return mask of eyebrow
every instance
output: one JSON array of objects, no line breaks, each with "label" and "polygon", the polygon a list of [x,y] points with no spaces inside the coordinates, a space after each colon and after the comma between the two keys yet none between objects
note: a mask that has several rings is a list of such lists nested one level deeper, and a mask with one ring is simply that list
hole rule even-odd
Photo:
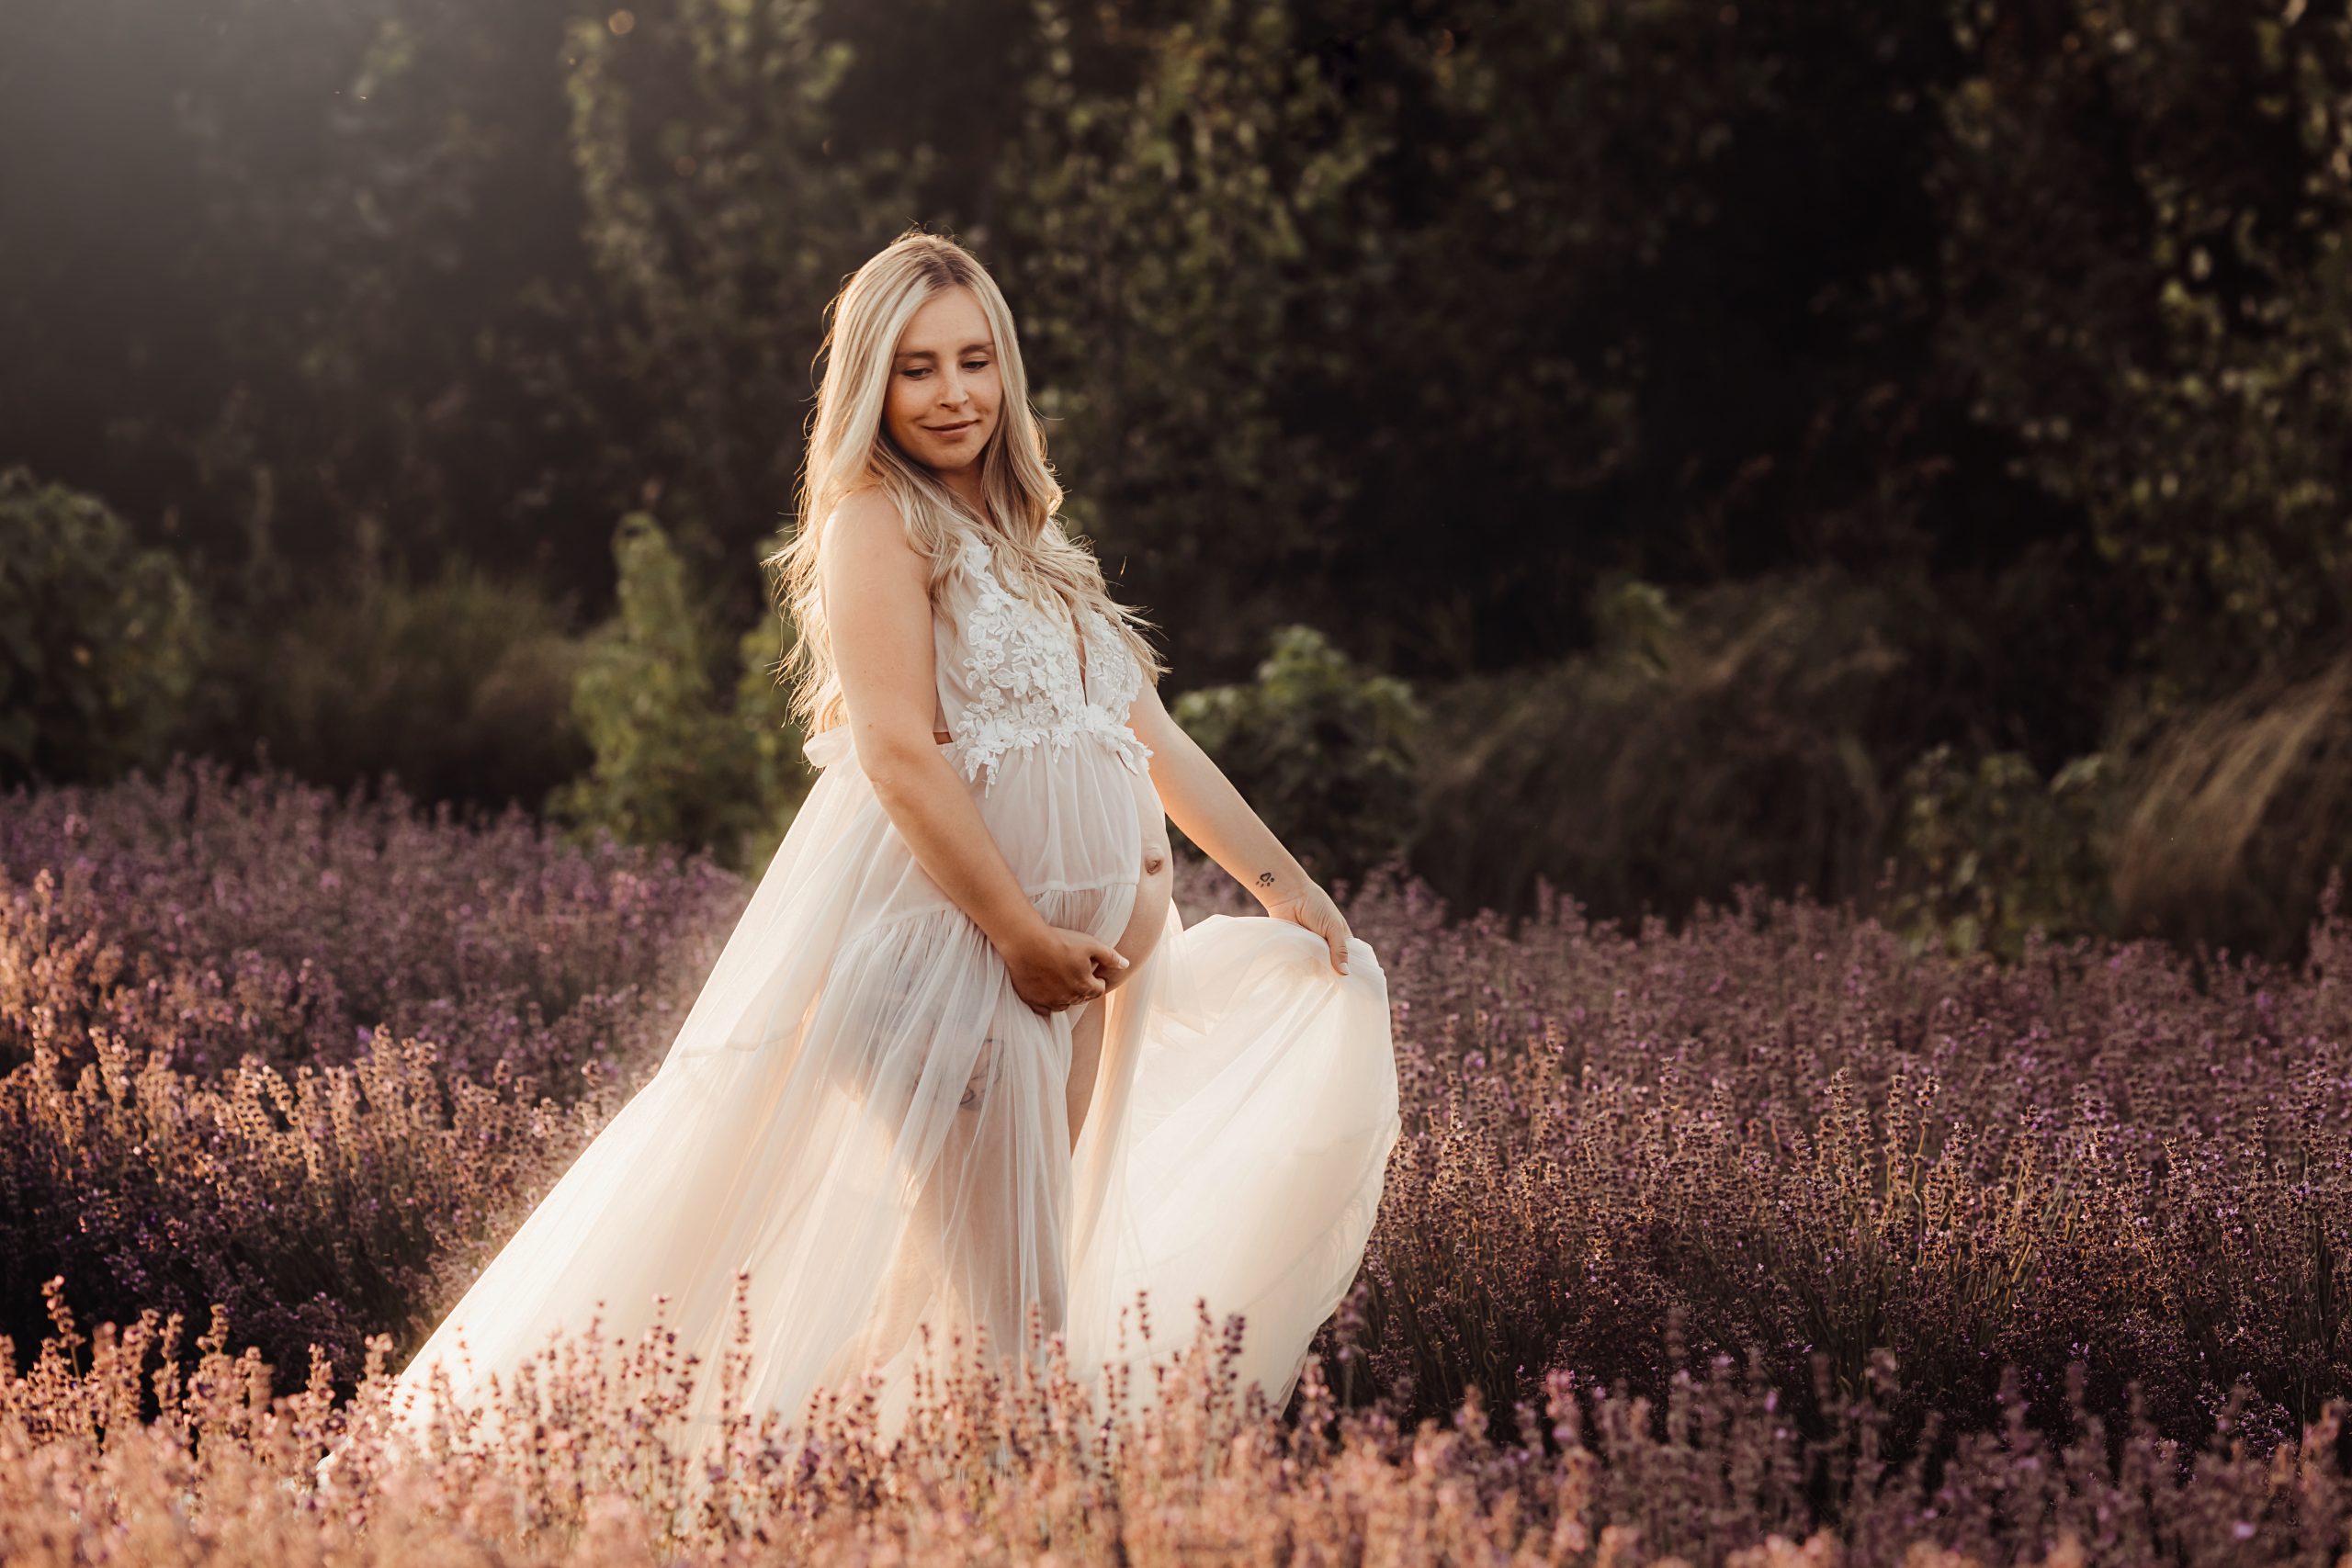
[{"label": "eyebrow", "polygon": [[[894,356],[897,360],[935,357],[934,352],[927,349],[902,352]],[[977,350],[990,350],[993,344],[984,340],[967,344],[954,352],[960,355]]]}]

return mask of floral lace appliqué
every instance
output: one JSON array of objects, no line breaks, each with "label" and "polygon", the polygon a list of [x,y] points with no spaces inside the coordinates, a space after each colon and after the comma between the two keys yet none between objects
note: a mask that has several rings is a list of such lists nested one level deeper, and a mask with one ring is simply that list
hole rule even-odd
[{"label": "floral lace appliqu\u00e9", "polygon": [[1075,642],[1043,610],[1009,592],[991,570],[992,552],[985,542],[967,536],[963,546],[977,595],[963,631],[968,649],[961,663],[972,696],[953,716],[954,738],[943,750],[968,781],[987,776],[983,791],[992,791],[1000,759],[1015,750],[1046,743],[1057,758],[1082,735],[1114,746],[1132,772],[1142,773],[1152,752],[1121,718],[1141,689],[1140,669],[1102,613],[1090,609],[1084,617],[1086,664],[1102,695],[1101,702],[1088,700]]}]

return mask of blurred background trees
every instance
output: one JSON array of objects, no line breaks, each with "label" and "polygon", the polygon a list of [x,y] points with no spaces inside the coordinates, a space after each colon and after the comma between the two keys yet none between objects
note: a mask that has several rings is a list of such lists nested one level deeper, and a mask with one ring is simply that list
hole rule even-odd
[{"label": "blurred background trees", "polygon": [[37,481],[28,468],[0,470],[0,769],[14,777],[112,775],[134,767],[159,768],[191,716],[192,671],[201,660],[206,625],[196,595],[168,553],[138,545],[125,521],[95,497]]},{"label": "blurred background trees", "polygon": [[[1459,904],[1529,908],[1542,877],[1606,914],[1677,913],[1747,880],[1860,902],[1923,941],[2015,953],[2029,928],[2146,932],[2290,953],[2352,841],[2352,527],[2345,499],[2352,354],[2352,28],[2343,0],[1657,0],[1657,4],[989,0],[677,0],[642,11],[546,0],[468,8],[445,0],[33,0],[0,63],[0,463],[24,467],[0,519],[74,547],[0,561],[0,783],[103,777],[183,746],[346,784],[394,771],[427,797],[541,807],[582,831],[697,843],[755,864],[808,784],[767,679],[786,643],[756,563],[786,523],[827,299],[854,267],[912,221],[972,245],[1012,299],[1072,524],[1092,539],[1118,592],[1165,626],[1180,715],[1326,875],[1401,853]],[[81,647],[105,670],[63,679],[53,650]]]}]

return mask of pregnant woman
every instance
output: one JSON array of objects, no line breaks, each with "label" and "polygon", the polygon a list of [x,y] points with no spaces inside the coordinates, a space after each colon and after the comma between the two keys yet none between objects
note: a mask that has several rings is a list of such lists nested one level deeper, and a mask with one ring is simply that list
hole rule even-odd
[{"label": "pregnant woman", "polygon": [[[672,1433],[698,1456],[717,1432],[719,1366],[730,1348],[740,1274],[752,1336],[743,1402],[796,1422],[813,1394],[875,1373],[885,1439],[902,1421],[915,1371],[956,1337],[1000,1355],[1041,1354],[1030,1325],[1062,1337],[1073,1374],[1098,1398],[1124,1365],[1134,1407],[1153,1393],[1134,1319],[1143,1292],[1162,1324],[1189,1322],[1195,1301],[1245,1319],[1238,1372],[1280,1404],[1360,1263],[1399,1122],[1385,976],[1373,952],[1160,702],[1160,666],[1087,548],[1065,532],[1008,305],[978,262],[948,239],[910,231],[857,270],[835,302],[793,539],[775,559],[797,637],[792,699],[818,778],[657,1072],[578,1157],[399,1375],[394,1408],[421,1425],[435,1378],[469,1403],[564,1331],[633,1339],[662,1315],[705,1374]],[[1170,818],[1272,916],[1182,921],[1171,901]]]}]

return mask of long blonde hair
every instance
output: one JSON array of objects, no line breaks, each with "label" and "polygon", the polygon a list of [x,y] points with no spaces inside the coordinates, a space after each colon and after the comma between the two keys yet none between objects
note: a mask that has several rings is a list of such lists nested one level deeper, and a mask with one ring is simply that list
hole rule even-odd
[{"label": "long blonde hair", "polygon": [[[1166,668],[1141,634],[1154,624],[1110,597],[1096,557],[1056,515],[1063,492],[1047,461],[1042,423],[1029,404],[1027,378],[1011,311],[993,278],[972,254],[953,240],[911,228],[856,270],[828,307],[829,323],[820,354],[825,359],[796,500],[797,521],[788,542],[763,562],[776,573],[775,605],[799,630],[779,671],[789,688],[789,716],[807,736],[843,722],[846,713],[817,573],[824,525],[844,496],[877,485],[897,503],[910,542],[931,559],[930,591],[934,603],[952,559],[948,547],[958,530],[978,530],[987,538],[1006,589],[1037,603],[1049,596],[1075,613],[1090,606],[1103,613],[1154,684]],[[886,431],[883,417],[897,344],[909,320],[933,297],[958,285],[972,289],[994,337],[1001,384],[1001,416],[979,461],[988,515],[979,519],[929,468],[909,457]]]}]

